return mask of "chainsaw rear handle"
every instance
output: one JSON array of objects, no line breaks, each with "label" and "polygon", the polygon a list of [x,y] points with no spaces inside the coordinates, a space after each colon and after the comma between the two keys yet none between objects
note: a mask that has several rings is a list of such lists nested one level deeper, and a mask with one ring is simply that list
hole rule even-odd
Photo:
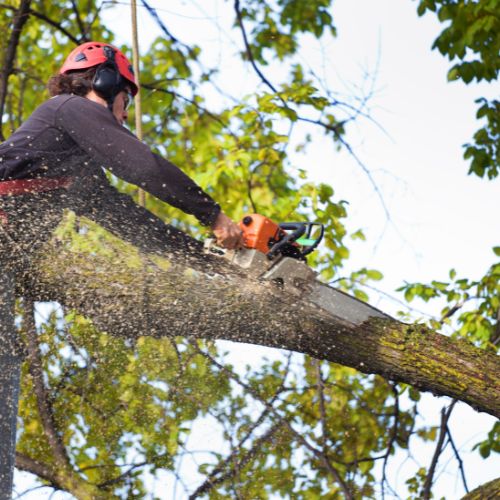
[{"label": "chainsaw rear handle", "polygon": [[[323,224],[306,222],[288,222],[279,224],[280,229],[287,231],[293,231],[288,233],[279,241],[275,243],[267,254],[267,257],[271,259],[275,257],[280,251],[283,248],[288,244],[297,243],[301,246],[300,239],[304,234],[307,240],[301,245],[307,247],[300,252],[300,257],[304,257],[309,254],[318,246],[322,239],[324,234],[324,228]],[[320,235],[311,241],[311,236],[314,226],[320,226]]]},{"label": "chainsaw rear handle", "polygon": [[270,251],[266,254],[269,259],[273,259],[287,244],[296,242],[306,231],[305,223],[282,223],[278,225],[282,230],[294,231],[287,234],[281,239],[278,242],[274,243]]},{"label": "chainsaw rear handle", "polygon": [[[307,226],[306,235],[307,241],[303,243],[299,240],[296,242],[300,245],[307,246],[302,253],[302,256],[306,256],[316,249],[322,240],[324,236],[324,225],[320,223],[314,223],[308,222],[304,224]],[[311,241],[311,237],[314,226],[318,226],[320,228],[320,232],[318,236]]]}]

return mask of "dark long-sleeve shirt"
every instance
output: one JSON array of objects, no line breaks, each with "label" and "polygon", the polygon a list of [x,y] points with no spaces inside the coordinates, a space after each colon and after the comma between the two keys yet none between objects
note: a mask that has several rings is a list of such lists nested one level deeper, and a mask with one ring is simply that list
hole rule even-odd
[{"label": "dark long-sleeve shirt", "polygon": [[107,108],[85,98],[71,95],[61,95],[50,99],[37,108],[27,121],[8,139],[0,145],[0,181],[31,178],[71,176],[84,182],[90,177],[103,177],[102,166],[120,178],[138,186],[165,202],[195,216],[202,224],[212,225],[220,211],[220,206],[192,180],[177,167],[152,151],[119,123]]}]

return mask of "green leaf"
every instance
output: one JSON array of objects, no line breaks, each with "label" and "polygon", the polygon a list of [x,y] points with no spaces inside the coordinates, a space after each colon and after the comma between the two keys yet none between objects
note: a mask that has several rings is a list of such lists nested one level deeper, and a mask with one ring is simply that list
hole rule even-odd
[{"label": "green leaf", "polygon": [[416,389],[414,387],[410,386],[409,391],[409,396],[412,401],[416,402],[420,401],[421,397],[421,396],[420,392]]},{"label": "green leaf", "polygon": [[383,275],[380,271],[376,270],[368,270],[367,273],[366,272],[368,278],[375,281],[379,281],[383,279]]}]

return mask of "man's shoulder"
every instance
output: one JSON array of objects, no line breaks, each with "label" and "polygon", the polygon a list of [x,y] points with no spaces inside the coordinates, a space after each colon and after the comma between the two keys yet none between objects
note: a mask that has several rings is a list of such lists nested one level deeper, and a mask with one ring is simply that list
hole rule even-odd
[{"label": "man's shoulder", "polygon": [[83,109],[88,110],[99,110],[100,106],[97,104],[84,97],[71,94],[62,94],[50,98],[39,106],[36,110],[41,112],[50,110],[54,112],[57,112],[61,110],[79,110]]},{"label": "man's shoulder", "polygon": [[44,102],[37,108],[38,110],[49,109],[57,109],[65,103],[73,99],[78,96],[76,96],[69,94],[62,94],[50,98]]},{"label": "man's shoulder", "polygon": [[40,105],[36,108],[33,114],[34,117],[50,119],[48,117],[56,115],[60,108],[65,104],[73,100],[76,96],[67,94],[63,94],[52,97],[45,101]]},{"label": "man's shoulder", "polygon": [[54,97],[45,102],[44,104],[50,107],[55,111],[57,119],[65,121],[72,121],[77,117],[80,121],[83,117],[89,120],[106,120],[110,114],[105,106],[103,106],[87,98],[75,95],[62,94]]},{"label": "man's shoulder", "polygon": [[53,109],[57,111],[61,109],[76,108],[87,107],[89,100],[84,97],[79,96],[71,94],[62,94],[53,97],[46,101],[42,106],[44,105]]}]

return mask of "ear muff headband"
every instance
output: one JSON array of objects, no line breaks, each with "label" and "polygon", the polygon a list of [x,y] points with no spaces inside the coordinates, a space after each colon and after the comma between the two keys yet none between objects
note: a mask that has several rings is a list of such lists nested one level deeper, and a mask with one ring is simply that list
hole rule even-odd
[{"label": "ear muff headband", "polygon": [[115,98],[118,93],[123,89],[124,81],[118,69],[115,59],[115,52],[110,46],[104,46],[103,50],[108,60],[99,65],[92,81],[92,87],[94,91],[107,101],[109,110],[112,111]]}]

